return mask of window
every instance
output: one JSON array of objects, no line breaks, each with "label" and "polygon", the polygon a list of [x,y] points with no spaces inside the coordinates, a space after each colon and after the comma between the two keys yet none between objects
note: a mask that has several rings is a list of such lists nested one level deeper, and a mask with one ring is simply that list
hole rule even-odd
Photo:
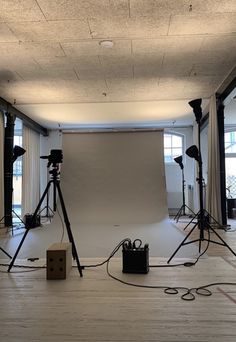
[{"label": "window", "polygon": [[183,155],[183,137],[181,134],[173,133],[165,133],[164,136],[164,157],[165,163],[174,163],[174,158],[179,157],[177,156]]},{"label": "window", "polygon": [[230,198],[236,198],[236,131],[228,131],[230,132],[225,132],[225,161],[226,179],[226,183],[227,197]]},{"label": "window", "polygon": [[[13,165],[13,206],[14,214],[13,219],[14,223],[19,221],[17,216],[21,216],[21,206],[22,198],[21,200],[22,190],[22,156],[21,156],[16,159],[16,160]],[[20,119],[16,118],[15,122],[14,137],[14,146],[17,145],[22,147],[22,122]]]},{"label": "window", "polygon": [[232,131],[230,132],[226,132],[225,135],[225,152],[226,154],[231,153],[229,154],[234,153],[236,154],[236,131]]}]

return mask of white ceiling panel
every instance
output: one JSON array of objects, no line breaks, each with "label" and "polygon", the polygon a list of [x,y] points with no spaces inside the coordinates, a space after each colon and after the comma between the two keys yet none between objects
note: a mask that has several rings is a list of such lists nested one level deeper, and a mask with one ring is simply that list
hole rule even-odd
[{"label": "white ceiling panel", "polygon": [[89,19],[89,23],[92,33],[95,38],[150,38],[154,37],[158,35],[165,35],[168,33],[169,21],[169,17],[161,17],[157,19],[150,17],[151,18],[141,17],[140,19],[134,18],[129,18],[109,17],[105,19],[95,18]]},{"label": "white ceiling panel", "polygon": [[[62,128],[64,123],[67,128],[71,124],[89,125],[104,123],[111,125],[116,123],[129,124],[138,122],[144,125],[148,121],[165,123],[172,119],[178,124],[193,122],[192,111],[187,102],[199,97],[207,100],[219,87],[236,64],[236,0],[230,0],[147,0],[0,0],[0,96],[26,110],[28,115],[46,125],[58,127],[59,120]],[[113,46],[105,49],[100,42],[104,40],[112,40]],[[54,114],[48,119],[49,112]]]},{"label": "white ceiling panel", "polygon": [[183,65],[187,64],[188,65],[192,63],[193,65],[196,64],[204,63],[208,64],[211,63],[215,64],[216,63],[220,63],[229,62],[234,63],[235,59],[231,51],[227,51],[229,52],[222,54],[219,50],[214,53],[211,51],[201,51],[197,53],[185,53],[184,58],[181,52],[181,50],[175,53],[170,52],[165,54],[164,56],[163,65],[166,66],[175,64],[176,65]]},{"label": "white ceiling panel", "polygon": [[54,1],[44,0],[37,0],[47,20],[63,20],[83,18],[97,17],[97,16],[106,18],[112,15],[116,16],[129,17],[129,0],[75,0],[68,0],[64,1],[58,0]]},{"label": "white ceiling panel", "polygon": [[94,40],[81,41],[63,42],[61,45],[67,56],[73,57],[80,56],[94,56],[101,55],[126,56],[131,54],[131,40],[129,39],[120,40],[118,39],[113,40],[114,47],[110,48],[103,48],[99,43],[101,40],[92,39]]},{"label": "white ceiling panel", "polygon": [[104,77],[107,78],[119,78],[117,77],[132,78],[133,76],[133,62],[130,55],[130,57],[125,57],[105,56],[100,56],[100,60],[102,69],[104,73]]},{"label": "white ceiling panel", "polygon": [[59,71],[65,69],[70,69],[73,67],[72,60],[66,56],[65,55],[61,56],[40,56],[36,55],[38,56],[34,56],[34,59],[41,69],[46,69],[44,70],[51,69],[55,69]]},{"label": "white ceiling panel", "polygon": [[5,42],[16,42],[19,40],[16,37],[5,23],[0,23],[0,43]]},{"label": "white ceiling panel", "polygon": [[178,15],[171,17],[169,32],[169,35],[178,35],[215,34],[231,33],[235,33],[236,29],[236,13],[227,13],[219,14],[217,13],[212,16],[203,13],[200,15],[191,14],[187,15]]},{"label": "white ceiling panel", "polygon": [[56,21],[48,21],[26,22],[8,23],[8,26],[14,34],[19,40],[24,42],[31,41],[37,42],[38,41],[55,41],[56,36],[58,41],[62,41],[70,39],[82,39],[91,38],[90,32],[88,24],[86,20],[68,20],[66,21],[58,20]]},{"label": "white ceiling panel", "polygon": [[220,1],[220,3],[217,8],[217,12],[227,12],[225,13],[232,12],[236,12],[236,4],[235,0],[223,0],[225,1]]},{"label": "white ceiling panel", "polygon": [[50,42],[44,41],[46,42],[28,42],[20,43],[21,47],[24,49],[27,56],[36,57],[34,58],[41,57],[56,57],[54,58],[66,56],[61,46],[58,42]]},{"label": "white ceiling panel", "polygon": [[[130,10],[131,16],[144,16],[148,17],[152,16],[175,15],[181,15],[187,14],[191,12],[196,13],[217,13],[222,2],[221,0],[191,0],[193,1],[185,0],[147,0],[130,0]],[[235,10],[235,6],[232,1],[226,1],[225,12]]]},{"label": "white ceiling panel", "polygon": [[55,69],[45,70],[38,68],[34,70],[27,68],[23,69],[21,68],[16,70],[18,75],[24,80],[35,81],[39,81],[46,80],[44,81],[55,82],[53,81],[58,80],[60,81],[61,79],[66,80],[72,80],[76,81],[78,78],[74,70],[72,69],[64,69],[60,70],[60,74],[57,69],[56,71]]},{"label": "white ceiling panel", "polygon": [[171,52],[173,53],[181,51],[182,54],[187,53],[194,53],[200,50],[202,46],[204,40],[204,36],[196,37],[180,37],[164,36],[166,37],[161,37],[157,39],[148,39],[144,40],[140,39],[132,39],[132,50],[134,54],[140,54],[153,53],[157,54]]},{"label": "white ceiling panel", "polygon": [[42,12],[39,6],[38,5],[37,1],[33,0],[1,0],[0,3],[0,22],[9,22],[30,21],[38,21],[45,20],[44,14]]},{"label": "white ceiling panel", "polygon": [[236,33],[234,33],[230,35],[226,35],[222,36],[223,35],[214,36],[204,37],[200,50],[205,51],[211,51],[215,53],[215,51],[220,51],[223,55],[225,50],[226,51],[235,55],[236,53]]},{"label": "white ceiling panel", "polygon": [[191,71],[191,76],[197,76],[195,75],[202,76],[218,76],[222,75],[223,76],[227,74],[230,70],[232,66],[231,64],[224,64],[220,63],[212,64],[214,63],[209,64],[205,63],[206,64],[198,64],[194,65]]}]

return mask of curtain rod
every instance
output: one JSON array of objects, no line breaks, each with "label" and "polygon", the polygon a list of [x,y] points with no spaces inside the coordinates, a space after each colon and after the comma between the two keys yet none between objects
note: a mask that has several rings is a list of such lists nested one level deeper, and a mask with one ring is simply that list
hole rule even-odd
[{"label": "curtain rod", "polygon": [[23,113],[13,106],[7,101],[4,99],[0,97],[0,110],[10,113],[22,120],[25,125],[26,126],[43,135],[46,136],[48,135],[48,130],[33,120]]}]

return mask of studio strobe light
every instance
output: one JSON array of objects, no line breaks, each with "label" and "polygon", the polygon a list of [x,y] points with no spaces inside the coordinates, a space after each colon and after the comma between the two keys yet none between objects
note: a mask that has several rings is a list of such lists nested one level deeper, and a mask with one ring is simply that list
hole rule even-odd
[{"label": "studio strobe light", "polygon": [[[198,147],[195,145],[190,146],[186,151],[186,154],[191,158],[195,159],[198,164],[198,176],[197,180],[199,187],[199,211],[193,219],[197,219],[196,223],[169,259],[166,263],[169,263],[182,246],[193,243],[198,242],[199,244],[199,254],[201,251],[201,245],[203,241],[207,241],[208,243],[212,243],[227,247],[236,257],[235,253],[228,245],[215,230],[210,223],[210,219],[219,225],[219,223],[204,209],[203,200],[203,183],[202,162],[201,151],[200,128],[200,124],[202,116],[202,112],[201,105],[202,99],[197,99],[189,102],[189,104],[193,109],[196,119],[198,126]],[[191,241],[187,242],[187,240],[194,230],[195,228],[199,228],[199,238],[195,239]],[[217,236],[220,241],[210,240],[210,232],[213,232],[215,236]],[[205,233],[207,233],[207,238],[205,237]]]}]

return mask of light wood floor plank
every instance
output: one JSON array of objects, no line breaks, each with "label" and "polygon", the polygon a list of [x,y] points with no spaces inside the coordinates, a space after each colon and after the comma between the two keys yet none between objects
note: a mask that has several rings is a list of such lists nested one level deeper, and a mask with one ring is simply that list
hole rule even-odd
[{"label": "light wood floor plank", "polygon": [[[79,275],[78,270],[74,267],[67,280],[56,280],[46,281],[46,270],[23,273],[15,273],[16,269],[9,273],[1,273],[0,289],[1,293],[0,330],[1,341],[8,342],[21,341],[129,341],[155,341],[172,342],[198,341],[235,342],[236,334],[236,304],[222,293],[217,287],[222,289],[236,300],[236,274],[234,266],[221,257],[207,257],[192,268],[179,267],[153,269],[146,275],[121,274],[121,259],[114,259],[111,263],[110,269],[113,274],[125,280],[145,285],[156,285],[193,287],[202,285],[212,282],[235,282],[235,286],[227,286],[221,285],[210,288],[213,293],[211,297],[196,296],[196,300],[191,302],[183,301],[180,297],[182,291],[177,295],[168,295],[159,289],[145,289],[124,285],[108,277],[104,267],[93,269],[85,269],[83,279]],[[150,263],[163,263],[163,258],[150,259]],[[95,260],[85,260],[91,263]]]}]

